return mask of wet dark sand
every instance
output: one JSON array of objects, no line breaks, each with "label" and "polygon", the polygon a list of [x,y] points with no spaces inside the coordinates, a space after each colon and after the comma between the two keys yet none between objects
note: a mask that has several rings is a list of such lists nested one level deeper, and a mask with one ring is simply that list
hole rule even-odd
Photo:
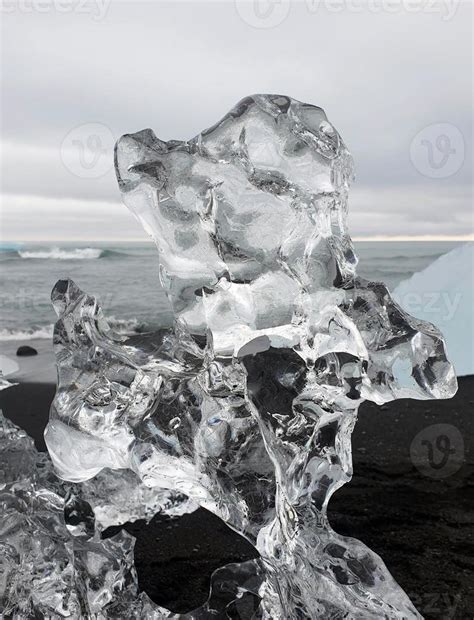
[{"label": "wet dark sand", "polygon": [[[428,619],[472,619],[474,614],[474,376],[460,378],[458,395],[447,401],[398,401],[382,408],[366,403],[361,408],[353,439],[354,479],[335,494],[331,501],[329,512],[334,529],[342,534],[359,538],[382,557],[395,578],[409,595],[423,616]],[[201,510],[174,520],[158,515],[147,528],[141,523],[131,524],[128,529],[137,536],[135,558],[141,587],[157,602],[176,611],[185,611],[198,606],[207,596],[210,575],[214,569],[229,562],[247,559],[254,556],[252,547],[208,512]],[[0,393],[0,405],[5,415],[29,433],[39,449],[45,449],[42,435],[55,387],[46,383],[23,383]],[[409,446],[417,447],[419,470],[414,465]],[[440,424],[450,425],[442,427],[431,427]]]}]

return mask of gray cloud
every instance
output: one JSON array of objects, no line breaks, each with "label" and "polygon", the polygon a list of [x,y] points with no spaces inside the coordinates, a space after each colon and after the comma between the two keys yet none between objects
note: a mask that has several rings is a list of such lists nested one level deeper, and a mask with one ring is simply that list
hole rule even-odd
[{"label": "gray cloud", "polygon": [[[335,13],[323,2],[292,2],[283,23],[268,29],[251,27],[238,13],[234,2],[127,2],[112,0],[102,20],[95,19],[93,13],[63,13],[53,8],[48,12],[23,12],[19,9],[3,14],[2,193],[9,195],[3,201],[3,235],[9,238],[46,235],[78,235],[77,225],[70,231],[66,213],[71,204],[83,231],[90,231],[108,220],[108,204],[117,205],[120,200],[111,167],[98,178],[87,178],[69,171],[60,152],[63,139],[73,128],[90,123],[103,123],[114,137],[149,126],[163,139],[187,139],[219,119],[240,97],[253,92],[280,92],[323,106],[355,156],[358,177],[351,201],[351,230],[355,235],[408,234],[472,234],[472,96],[471,55],[472,27],[470,3],[437,3],[438,12],[409,12],[404,2],[392,14],[380,7],[394,5],[375,1],[356,13],[350,7],[364,4],[341,1],[342,11]],[[448,123],[460,129],[465,142],[465,157],[458,170],[448,177],[435,179],[422,175],[410,158],[410,144],[421,129],[434,123]],[[125,210],[113,225],[103,229],[103,236],[137,236],[129,227]],[[98,220],[91,224],[90,209],[73,201],[93,202]],[[22,197],[30,195],[35,206],[31,219]],[[40,224],[40,214],[51,213],[55,209],[58,216]],[[109,145],[103,157],[113,156]],[[455,15],[446,20],[450,7]],[[418,1],[419,8],[431,4]]]}]

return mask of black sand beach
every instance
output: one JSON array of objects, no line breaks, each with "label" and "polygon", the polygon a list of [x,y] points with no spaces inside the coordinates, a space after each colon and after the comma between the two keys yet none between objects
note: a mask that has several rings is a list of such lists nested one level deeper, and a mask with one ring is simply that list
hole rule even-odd
[{"label": "black sand beach", "polygon": [[[382,557],[395,578],[409,595],[423,616],[428,619],[466,619],[474,617],[474,376],[459,378],[459,391],[453,399],[446,401],[400,401],[381,407],[366,403],[361,408],[353,439],[354,476],[352,481],[337,492],[331,500],[329,512],[334,529],[342,534],[359,538]],[[207,596],[210,575],[218,566],[252,557],[254,552],[251,546],[232,532],[214,516],[203,509],[174,519],[157,515],[149,526],[139,522],[126,526],[137,538],[135,557],[141,587],[158,603],[176,611],[186,611],[200,605]],[[55,389],[54,384],[23,382],[0,393],[0,405],[5,415],[31,435],[39,449],[45,449],[42,435]]]}]

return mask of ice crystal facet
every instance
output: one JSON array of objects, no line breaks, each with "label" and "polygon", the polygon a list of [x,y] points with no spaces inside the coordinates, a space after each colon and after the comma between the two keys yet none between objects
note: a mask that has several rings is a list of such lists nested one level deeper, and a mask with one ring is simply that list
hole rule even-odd
[{"label": "ice crystal facet", "polygon": [[[127,474],[122,478],[123,472],[102,471],[101,481],[92,480],[80,487],[59,481],[46,454],[37,452],[30,438],[0,413],[0,495],[1,499],[0,542],[0,603],[1,617],[22,620],[33,618],[144,618],[150,606],[156,610],[156,618],[165,617],[146,595],[139,593],[133,561],[133,537],[123,530],[105,541],[100,538],[100,530],[108,524],[101,523],[101,517],[114,503],[114,488],[124,485],[129,492],[128,506],[133,502],[132,488],[140,483],[131,484]],[[122,506],[122,515],[126,520],[138,512],[140,517],[146,515],[145,501],[136,505],[130,515],[125,515],[126,506]],[[81,505],[76,501],[73,509],[73,498],[82,495]],[[95,515],[90,503],[100,509]],[[94,502],[101,490],[103,499]]]},{"label": "ice crystal facet", "polygon": [[404,313],[383,284],[366,281],[356,276],[356,259],[346,224],[348,191],[353,172],[351,155],[322,109],[277,94],[246,97],[218,123],[189,141],[160,141],[150,129],[120,138],[116,148],[116,173],[124,201],[154,239],[159,252],[160,278],[175,313],[175,327],[147,345],[113,334],[95,301],[69,281],[58,282],[52,296],[59,317],[54,336],[60,381],[45,439],[60,477],[75,481],[87,481],[105,468],[130,470],[152,493],[169,493],[169,510],[200,505],[212,511],[254,544],[261,558],[216,570],[208,604],[184,617],[235,617],[246,596],[257,618],[417,618],[418,612],[390,575],[380,558],[357,540],[340,536],[332,530],[325,513],[331,494],[352,477],[350,437],[362,400],[382,403],[398,398],[449,398],[456,390],[455,374],[447,359],[439,330]]}]

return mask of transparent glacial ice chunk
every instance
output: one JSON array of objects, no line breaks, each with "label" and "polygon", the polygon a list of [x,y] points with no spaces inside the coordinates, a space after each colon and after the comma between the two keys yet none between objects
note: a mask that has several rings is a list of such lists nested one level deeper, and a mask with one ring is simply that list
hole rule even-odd
[{"label": "transparent glacial ice chunk", "polygon": [[[205,506],[253,543],[260,559],[225,567],[215,572],[209,602],[202,608],[181,616],[160,609],[161,617],[205,618],[240,613],[239,605],[249,604],[257,618],[404,618],[421,617],[378,556],[359,541],[338,535],[330,526],[326,512],[330,496],[352,476],[351,437],[360,403],[367,399],[380,404],[399,398],[449,398],[456,392],[456,379],[439,330],[408,315],[394,302],[384,284],[365,281],[356,275],[356,259],[346,224],[348,192],[353,175],[352,157],[322,109],[279,95],[256,95],[242,100],[220,122],[189,141],[161,141],[150,129],[122,137],[116,145],[116,172],[123,199],[158,247],[160,278],[175,314],[175,327],[152,338],[127,339],[113,333],[95,300],[68,280],[57,282],[52,299],[58,318],[54,335],[59,384],[45,438],[57,472],[63,479],[85,483],[105,470],[129,470],[152,494],[171,494],[170,510]],[[136,599],[142,613],[154,618],[153,603]],[[80,541],[91,530],[86,511],[85,524],[77,529]]]},{"label": "transparent glacial ice chunk", "polygon": [[110,525],[141,519],[148,520],[158,512],[165,510],[170,514],[182,514],[186,502],[175,502],[175,494],[152,492],[143,486],[132,472],[104,470],[95,478],[79,484],[68,483],[58,479],[48,455],[37,451],[31,438],[0,413],[0,603],[1,617],[22,620],[33,618],[90,618],[95,620],[125,618],[166,618],[171,616],[139,591],[133,559],[134,538],[124,530],[103,540],[100,533]]}]

